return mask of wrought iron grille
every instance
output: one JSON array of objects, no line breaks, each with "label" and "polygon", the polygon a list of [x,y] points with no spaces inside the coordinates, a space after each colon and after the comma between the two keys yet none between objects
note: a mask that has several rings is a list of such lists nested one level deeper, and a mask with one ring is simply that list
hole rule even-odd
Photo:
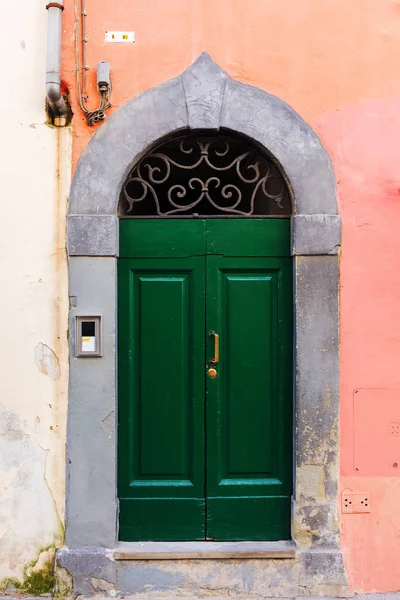
[{"label": "wrought iron grille", "polygon": [[120,203],[120,216],[133,217],[269,217],[289,216],[291,212],[290,197],[287,186],[279,170],[269,157],[243,139],[222,135],[212,137],[200,135],[185,135],[162,143],[138,162],[131,171],[122,189]]}]

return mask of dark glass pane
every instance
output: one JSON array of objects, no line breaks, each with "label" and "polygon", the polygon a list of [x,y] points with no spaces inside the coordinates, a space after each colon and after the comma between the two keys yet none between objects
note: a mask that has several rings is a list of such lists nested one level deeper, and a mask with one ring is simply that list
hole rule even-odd
[{"label": "dark glass pane", "polygon": [[173,217],[270,216],[289,216],[291,212],[290,196],[285,182],[277,167],[268,156],[246,140],[225,135],[218,135],[213,137],[202,135],[184,135],[160,144],[136,164],[129,175],[122,189],[120,203],[120,214],[124,216],[139,217],[150,216]]},{"label": "dark glass pane", "polygon": [[82,321],[82,336],[85,337],[94,337],[95,335],[95,322],[93,321]]}]

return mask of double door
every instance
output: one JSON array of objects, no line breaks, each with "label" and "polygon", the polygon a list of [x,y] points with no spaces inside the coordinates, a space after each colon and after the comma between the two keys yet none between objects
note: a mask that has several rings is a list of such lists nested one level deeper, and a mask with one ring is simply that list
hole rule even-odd
[{"label": "double door", "polygon": [[119,434],[118,453],[120,520],[120,540],[275,540],[290,538],[290,514],[292,446],[292,278],[289,253],[290,225],[286,220],[132,220],[120,222],[119,297]]}]

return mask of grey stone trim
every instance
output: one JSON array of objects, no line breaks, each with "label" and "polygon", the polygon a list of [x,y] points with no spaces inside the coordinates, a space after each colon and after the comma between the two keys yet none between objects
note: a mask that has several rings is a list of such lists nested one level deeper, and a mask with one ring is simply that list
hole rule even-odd
[{"label": "grey stone trim", "polygon": [[337,491],[339,471],[339,409],[340,389],[339,366],[339,256],[296,256],[295,261],[295,308],[296,372],[295,391],[296,417],[296,469],[293,536],[301,547],[340,549],[337,506]]},{"label": "grey stone trim", "polygon": [[293,247],[292,251],[294,255],[331,255],[338,254],[341,246],[341,219],[339,215],[323,214],[307,215],[294,215],[292,218],[292,239]]},{"label": "grey stone trim", "polygon": [[287,559],[296,557],[296,549],[293,543],[289,541],[261,542],[243,541],[245,542],[119,542],[113,553],[114,560],[156,560],[219,559],[248,559],[252,558],[265,559]]},{"label": "grey stone trim", "polygon": [[121,561],[114,560],[113,551],[96,548],[85,550],[71,550],[64,548],[57,553],[58,564],[69,571],[73,578],[75,596],[83,595],[89,598],[100,592],[110,592],[114,595],[153,599],[155,597],[174,600],[181,598],[197,600],[201,597],[237,598],[260,600],[260,598],[333,597],[347,597],[352,595],[348,588],[344,576],[343,561],[340,552],[308,551],[298,551],[296,559],[197,560]]},{"label": "grey stone trim", "polygon": [[119,222],[117,216],[107,215],[70,215],[67,222],[68,232],[68,248],[70,256],[118,256],[119,250]]},{"label": "grey stone trim", "polygon": [[[111,257],[69,257],[69,281],[70,295],[76,298],[77,306],[70,311],[70,367],[68,421],[67,462],[66,543],[72,548],[82,548],[95,546],[114,547],[117,533],[116,452],[116,259]],[[75,358],[75,318],[79,316],[102,315],[102,327],[103,358]]]}]

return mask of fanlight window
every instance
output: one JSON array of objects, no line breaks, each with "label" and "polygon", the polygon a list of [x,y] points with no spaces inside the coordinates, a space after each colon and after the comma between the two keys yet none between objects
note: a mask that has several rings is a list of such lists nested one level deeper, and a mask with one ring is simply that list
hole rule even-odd
[{"label": "fanlight window", "polygon": [[129,175],[121,191],[120,208],[121,216],[132,217],[288,217],[291,213],[291,204],[288,188],[279,170],[269,157],[246,140],[225,135],[210,136],[202,135],[185,135],[162,143],[156,147],[136,164]]}]

